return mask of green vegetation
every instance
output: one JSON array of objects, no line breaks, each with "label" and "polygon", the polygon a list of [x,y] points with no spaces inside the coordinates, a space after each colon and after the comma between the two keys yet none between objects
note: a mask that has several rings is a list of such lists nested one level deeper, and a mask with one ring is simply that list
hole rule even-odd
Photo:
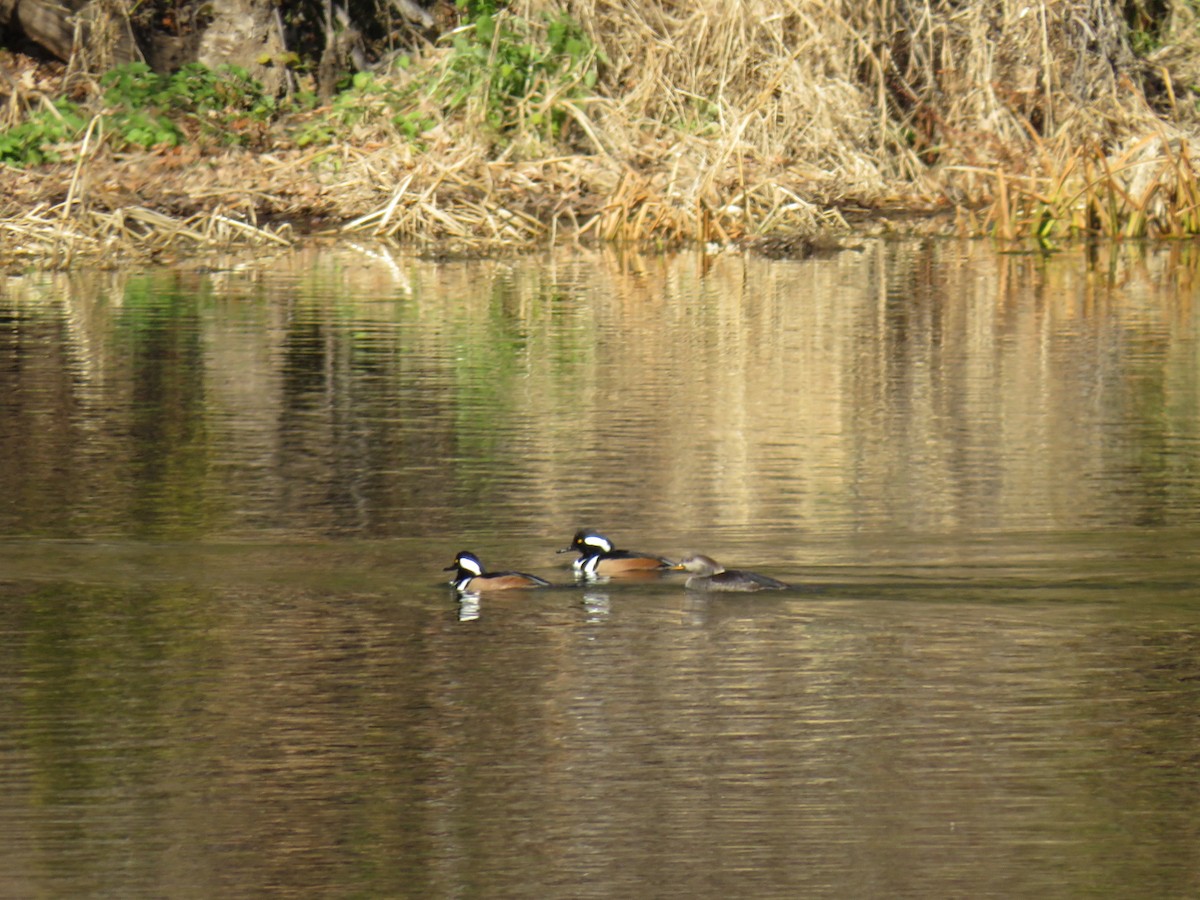
[{"label": "green vegetation", "polygon": [[187,65],[172,75],[159,75],[140,62],[113,69],[98,79],[102,92],[97,109],[62,98],[28,116],[24,121],[0,133],[0,162],[23,167],[63,159],[65,143],[81,140],[89,128],[117,149],[132,147],[176,146],[193,133],[229,143],[247,143],[246,122],[268,122],[277,105],[263,94],[262,87],[243,70],[225,65],[214,71],[198,64]]},{"label": "green vegetation", "polygon": [[47,101],[43,107],[33,112],[23,121],[10,128],[0,132],[0,162],[16,165],[37,165],[61,160],[64,153],[63,145],[79,140],[87,127],[88,120],[81,112],[79,106],[66,99],[58,99],[53,101]]},{"label": "green vegetation", "polygon": [[542,131],[551,139],[560,134],[568,119],[567,103],[590,92],[598,79],[599,65],[606,61],[577,22],[565,14],[542,16],[540,22],[489,10],[468,18],[467,26],[453,36],[453,49],[425,94],[444,110],[465,110],[499,135],[509,134],[527,127]]},{"label": "green vegetation", "polygon": [[569,103],[588,95],[596,85],[604,58],[577,22],[564,14],[527,18],[511,14],[490,3],[464,4],[462,26],[447,38],[445,52],[431,54],[421,67],[414,66],[411,56],[401,56],[388,78],[363,71],[349,78],[324,115],[303,126],[295,136],[299,146],[335,142],[351,128],[391,126],[396,137],[420,144],[420,135],[441,121],[458,119],[467,127],[483,129],[493,141],[504,143],[529,130],[551,140],[561,136],[570,118]]},{"label": "green vegetation", "polygon": [[214,70],[192,63],[169,75],[157,74],[142,62],[121,66],[100,76],[100,104],[81,104],[63,98],[0,133],[0,161],[15,166],[37,165],[65,158],[59,146],[81,139],[94,117],[98,132],[114,149],[172,147],[192,138],[220,144],[254,146],[262,141],[268,124],[277,136],[302,147],[334,143],[355,128],[391,128],[395,137],[415,142],[440,119],[461,115],[502,138],[529,127],[553,138],[561,133],[569,118],[566,104],[594,88],[603,58],[577,22],[564,14],[540,16],[537,21],[509,14],[492,4],[474,3],[464,8],[464,24],[450,38],[451,50],[420,70],[412,68],[410,57],[402,57],[392,78],[361,71],[345,78],[340,92],[320,111],[311,92],[297,94],[285,102],[277,102],[243,69],[226,65]]}]

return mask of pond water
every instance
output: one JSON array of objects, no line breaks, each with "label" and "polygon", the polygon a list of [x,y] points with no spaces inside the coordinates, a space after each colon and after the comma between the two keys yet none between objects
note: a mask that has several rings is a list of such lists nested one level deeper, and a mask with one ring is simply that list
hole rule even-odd
[{"label": "pond water", "polygon": [[[1200,876],[1200,246],[1095,248],[1047,256],[998,254],[986,244],[892,241],[802,261],[579,250],[511,260],[427,260],[364,245],[140,271],[26,275],[0,283],[0,891],[5,896],[839,897],[1196,896]],[[688,593],[679,578],[575,585],[563,548],[582,526],[602,529],[621,545],[675,557],[694,549],[794,584],[793,590],[742,596]],[[555,581],[549,590],[457,599],[442,572],[459,550]]]}]

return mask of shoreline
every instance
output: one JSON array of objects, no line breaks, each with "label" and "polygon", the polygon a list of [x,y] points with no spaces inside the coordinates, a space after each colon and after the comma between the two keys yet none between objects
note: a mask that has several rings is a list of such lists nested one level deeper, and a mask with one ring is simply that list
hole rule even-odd
[{"label": "shoreline", "polygon": [[[798,183],[761,182],[759,186],[782,187],[797,198],[788,208],[767,210],[773,221],[764,224],[760,211],[748,211],[726,194],[701,203],[652,190],[668,173],[622,173],[613,161],[582,157],[544,161],[475,161],[469,168],[440,166],[436,153],[400,159],[386,147],[369,150],[343,145],[312,152],[289,150],[260,154],[243,151],[202,152],[181,148],[114,154],[103,150],[75,160],[28,169],[0,168],[0,267],[69,265],[74,262],[121,262],[233,246],[292,245],[313,240],[368,238],[434,252],[520,252],[565,242],[611,243],[663,248],[713,244],[772,255],[803,255],[842,237],[883,232],[961,234],[953,207],[926,198],[875,206],[855,197],[823,208],[799,199]],[[613,184],[619,191],[632,195],[631,182],[641,182],[640,194],[621,206],[613,202]]]},{"label": "shoreline", "polygon": [[[550,160],[492,161],[475,154],[465,163],[442,164],[454,154],[398,152],[384,145],[364,148],[345,144],[308,151],[285,149],[269,152],[172,148],[113,154],[102,146],[73,160],[26,169],[0,168],[0,270],[53,269],[82,264],[110,267],[221,250],[300,246],[310,242],[366,239],[435,255],[488,255],[520,253],[571,243],[624,245],[644,250],[670,250],[694,246],[797,259],[862,238],[892,235],[985,238],[1047,250],[1095,239],[1188,238],[1184,233],[1095,235],[1082,228],[1055,234],[1036,233],[1037,202],[1019,214],[1025,224],[1016,227],[1013,195],[951,203],[952,186],[920,195],[902,183],[889,190],[837,194],[819,180],[787,169],[759,176],[754,193],[785,195],[789,203],[741,204],[749,190],[738,183],[706,193],[674,190],[664,169],[631,172],[615,159],[561,156]],[[1076,201],[1093,205],[1105,199],[1099,194]],[[1009,206],[1008,223],[999,218],[1001,205]],[[1009,174],[1010,187],[1021,176]]]}]

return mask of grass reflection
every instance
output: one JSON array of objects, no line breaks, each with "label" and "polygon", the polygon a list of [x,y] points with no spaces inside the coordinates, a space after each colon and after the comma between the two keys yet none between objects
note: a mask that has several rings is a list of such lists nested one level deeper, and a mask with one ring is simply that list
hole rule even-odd
[{"label": "grass reflection", "polygon": [[1190,248],[1113,247],[1047,256],[995,255],[984,244],[892,243],[800,262],[576,253],[531,260],[440,263],[399,256],[324,253],[214,270],[157,271],[89,280],[62,274],[10,281],[3,297],[7,348],[2,487],[14,501],[0,516],[8,533],[79,535],[111,533],[176,537],[259,531],[387,536],[499,527],[535,533],[613,517],[655,530],[689,522],[736,530],[980,529],[1192,521],[1200,494],[1194,474],[1200,401],[1193,299],[1197,254]]}]

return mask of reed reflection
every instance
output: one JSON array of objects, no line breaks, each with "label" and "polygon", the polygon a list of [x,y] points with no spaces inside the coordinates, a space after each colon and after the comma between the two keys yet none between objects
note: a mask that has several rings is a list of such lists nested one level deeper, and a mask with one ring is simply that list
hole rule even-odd
[{"label": "reed reflection", "polygon": [[618,516],[623,529],[654,533],[694,521],[736,537],[746,530],[1012,530],[1194,522],[1200,398],[1190,285],[1197,261],[1182,248],[1151,254],[1117,247],[1100,256],[997,256],[981,245],[871,244],[864,251],[798,262],[579,254],[534,262],[361,262],[352,281],[336,255],[295,258],[214,278],[152,273],[96,282],[53,276],[9,283],[1,302],[14,326],[7,334],[2,472],[0,486],[15,502],[2,513],[8,530],[205,534],[258,530],[375,535],[469,531],[481,511],[521,533]]}]

